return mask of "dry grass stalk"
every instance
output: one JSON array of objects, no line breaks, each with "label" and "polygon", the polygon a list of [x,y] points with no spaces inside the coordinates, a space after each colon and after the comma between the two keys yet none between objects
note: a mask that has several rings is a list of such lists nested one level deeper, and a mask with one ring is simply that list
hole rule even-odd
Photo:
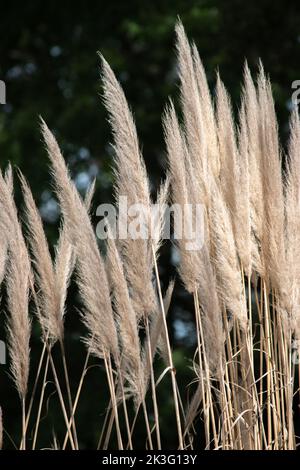
[{"label": "dry grass stalk", "polygon": [[262,246],[263,262],[266,267],[273,288],[280,290],[285,287],[285,279],[280,276],[282,272],[281,266],[284,266],[284,206],[281,155],[278,139],[278,132],[276,116],[270,83],[265,76],[264,71],[261,65],[258,81],[258,103],[260,132],[261,160],[261,169],[263,193],[265,227],[262,238]]},{"label": "dry grass stalk", "polygon": [[[63,339],[63,334],[64,294],[60,297],[61,287],[67,284],[66,280],[61,278],[57,279],[53,266],[47,240],[45,234],[41,217],[28,184],[21,173],[20,178],[22,185],[22,189],[25,205],[26,222],[29,235],[29,241],[31,248],[37,283],[37,295],[40,307],[37,311],[45,340],[47,338],[52,342]],[[68,252],[63,254],[68,256]]]},{"label": "dry grass stalk", "polygon": [[101,256],[87,210],[68,174],[67,168],[55,138],[42,120],[42,129],[49,157],[52,165],[58,197],[60,201],[65,221],[69,231],[70,240],[74,243],[77,260],[77,280],[84,305],[84,313],[82,317],[89,333],[87,345],[94,355],[102,357],[111,352],[114,357],[118,358],[118,340],[110,300],[110,294],[103,260]]},{"label": "dry grass stalk", "polygon": [[[115,170],[115,194],[117,199],[121,196],[126,196],[128,207],[134,204],[141,204],[145,212],[146,229],[151,227],[151,202],[149,184],[145,166],[139,147],[138,139],[133,117],[128,106],[124,93],[113,72],[102,56],[102,76],[104,88],[104,102],[108,110],[114,138]],[[134,309],[139,318],[151,314],[156,307],[156,297],[152,282],[153,266],[151,243],[151,237],[147,240],[138,239],[133,241],[130,236],[119,240],[121,248],[121,255],[124,260],[126,278],[132,293],[132,300]]]},{"label": "dry grass stalk", "polygon": [[[120,430],[117,406],[110,355],[114,357],[115,363],[119,365],[119,347],[116,327],[113,316],[108,283],[103,260],[98,248],[96,239],[86,206],[80,197],[74,184],[70,179],[67,168],[57,143],[53,135],[42,120],[42,130],[51,163],[58,196],[70,239],[75,248],[76,260],[77,283],[84,306],[84,311],[82,315],[82,319],[88,331],[88,335],[84,340],[90,352],[99,358],[103,358],[115,417],[119,449],[124,449]],[[73,408],[70,402],[70,413]]]},{"label": "dry grass stalk", "polygon": [[144,398],[145,393],[144,388],[141,355],[141,348],[138,330],[137,318],[132,305],[125,276],[121,259],[117,249],[116,244],[112,236],[108,236],[108,242],[107,260],[107,271],[110,284],[112,291],[116,316],[116,321],[122,345],[121,350],[121,363],[123,378],[128,381],[128,392],[133,395],[136,403],[139,404]]},{"label": "dry grass stalk", "polygon": [[194,63],[191,49],[182,25],[179,21],[176,26],[177,42],[177,50],[180,82],[181,86],[181,100],[184,122],[184,128],[189,152],[196,178],[200,181],[207,172],[208,159],[207,150],[209,136],[205,133],[205,124],[203,116],[202,103],[200,100],[199,91],[194,67]]},{"label": "dry grass stalk", "polygon": [[243,280],[240,272],[233,230],[230,215],[220,192],[216,187],[212,202],[212,208],[211,215],[213,236],[212,234],[215,251],[214,263],[218,278],[219,294],[227,309],[232,313],[239,323],[242,329],[246,329],[247,325],[247,312],[243,294]]},{"label": "dry grass stalk", "polygon": [[286,225],[286,229],[285,233],[286,237],[285,243],[286,263],[284,269],[286,269],[286,275],[288,279],[284,299],[281,294],[281,299],[282,308],[286,308],[292,323],[292,328],[295,333],[297,338],[299,338],[300,329],[299,314],[297,306],[299,305],[300,297],[300,241],[299,237],[300,231],[299,223],[300,205],[300,177],[299,170],[300,166],[299,155],[300,133],[300,122],[298,112],[296,108],[292,113],[290,127],[290,137],[288,157],[288,166],[286,178],[285,199]]},{"label": "dry grass stalk", "polygon": [[17,211],[10,188],[7,184],[2,175],[0,173],[0,204],[2,213],[1,222],[2,228],[8,235],[9,243],[8,247],[9,253],[9,259],[6,276],[7,298],[9,314],[8,325],[8,331],[10,355],[11,359],[11,371],[17,389],[21,399],[24,401],[26,396],[29,372],[30,350],[29,344],[31,331],[31,323],[28,310],[30,280],[32,275],[29,256],[18,218]]}]

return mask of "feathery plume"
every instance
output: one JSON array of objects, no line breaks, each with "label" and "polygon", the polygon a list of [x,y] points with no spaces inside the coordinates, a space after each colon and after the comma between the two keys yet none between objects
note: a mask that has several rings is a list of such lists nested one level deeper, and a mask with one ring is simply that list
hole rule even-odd
[{"label": "feathery plume", "polygon": [[18,220],[17,209],[14,202],[12,193],[1,173],[0,174],[0,193],[1,221],[2,228],[8,235],[9,249],[8,267],[6,275],[7,299],[9,313],[8,322],[8,337],[11,362],[11,368],[12,376],[21,399],[24,400],[26,396],[29,372],[30,350],[29,344],[31,331],[31,323],[28,310],[30,279],[32,279],[30,261],[26,245],[23,236],[21,227]]},{"label": "feathery plume", "polygon": [[[186,159],[183,138],[172,102],[170,102],[170,106],[166,109],[163,121],[167,151],[168,165],[170,176],[171,186],[172,202],[178,205],[181,210],[184,210],[190,202],[187,186],[186,175]],[[177,241],[181,259],[179,269],[180,276],[186,288],[190,292],[194,292],[199,284],[199,251],[190,251],[186,249],[186,240],[184,236],[180,236]]]},{"label": "feathery plume", "polygon": [[13,193],[13,173],[12,168],[10,163],[9,163],[6,169],[5,173],[4,178],[6,182],[7,186],[11,193]]},{"label": "feathery plume", "polygon": [[271,88],[270,84],[264,73],[263,68],[261,64],[258,80],[258,101],[260,133],[261,159],[261,167],[263,194],[264,210],[264,228],[261,241],[263,261],[270,280],[273,287],[279,291],[287,286],[282,269],[284,265],[284,205],[282,176],[281,157],[278,139],[278,129]]},{"label": "feathery plume", "polygon": [[250,185],[249,176],[248,153],[247,125],[246,120],[245,107],[243,103],[240,112],[240,127],[238,133],[238,143],[236,139],[237,131],[234,124],[230,98],[218,74],[217,79],[217,113],[218,137],[221,165],[220,179],[224,200],[230,214],[235,241],[240,263],[247,275],[250,275],[251,269],[251,220],[249,198],[250,200]]},{"label": "feathery plume", "polygon": [[249,145],[245,107],[244,101],[242,103],[240,113],[239,133],[238,134],[239,141],[238,143],[239,147],[237,156],[238,160],[238,176],[236,198],[236,209],[233,221],[236,241],[236,246],[239,259],[244,272],[249,277],[251,276],[252,266],[252,258],[251,253],[253,240],[251,218],[250,189],[249,155]]},{"label": "feathery plume", "polygon": [[4,278],[6,269],[7,257],[8,244],[7,237],[2,233],[0,237],[0,285],[1,285]]},{"label": "feathery plume", "polygon": [[234,222],[237,210],[237,193],[238,189],[237,184],[239,179],[238,158],[238,152],[235,134],[236,136],[236,131],[233,119],[230,99],[223,83],[218,73],[217,78],[216,94],[217,100],[217,119],[218,141],[221,165],[220,179],[224,200],[229,210],[233,222]]},{"label": "feathery plume", "polygon": [[224,201],[221,193],[219,189],[215,186],[212,202],[211,221],[212,219],[212,236],[215,250],[214,255],[214,265],[217,273],[218,287],[220,296],[226,307],[234,316],[242,329],[246,329],[247,325],[247,313],[245,301],[243,294],[243,281],[239,267],[234,236],[230,215]]},{"label": "feathery plume", "polygon": [[[200,250],[186,250],[186,243],[187,241],[184,236],[177,240],[180,256],[180,264],[178,270],[181,278],[187,290],[191,293],[199,292],[200,304],[203,315],[203,327],[207,344],[208,358],[209,356],[211,371],[219,367],[222,355],[223,339],[222,324],[217,294],[215,273],[211,263],[206,229],[204,243]],[[195,186],[198,182],[186,171],[187,152],[177,118],[175,112],[174,107],[171,103],[164,116],[164,126],[171,186],[172,197],[172,201],[183,208],[188,204],[194,205],[198,203]],[[188,192],[187,175],[189,176],[189,190]]]},{"label": "feathery plume", "polygon": [[144,389],[141,356],[140,339],[139,341],[137,318],[130,299],[126,280],[121,259],[114,240],[110,234],[107,240],[107,271],[113,296],[116,315],[116,321],[122,345],[121,354],[122,359],[121,366],[124,373],[123,378],[127,379],[129,387],[129,392],[133,394],[136,405],[142,402],[144,395]]},{"label": "feathery plume", "polygon": [[178,60],[181,96],[181,101],[184,120],[184,129],[189,152],[191,160],[196,176],[199,180],[207,171],[207,146],[203,115],[196,78],[195,73],[192,52],[182,24],[179,20],[176,26],[177,43],[176,44]]},{"label": "feathery plume", "polygon": [[[65,305],[67,293],[71,277],[75,267],[76,259],[74,248],[70,240],[66,223],[63,223],[60,229],[58,242],[55,248],[55,254],[54,269],[56,281],[56,286],[60,307],[61,316],[64,316]],[[95,189],[95,181],[93,181],[87,192],[84,201],[87,210],[89,213]]]},{"label": "feathery plume", "polygon": [[[5,274],[7,262],[8,242],[6,234],[4,230],[2,230],[0,237],[0,285],[2,284]],[[7,186],[10,192],[13,193],[13,178],[11,165],[9,164],[5,172],[4,178]]]},{"label": "feathery plume", "polygon": [[300,338],[299,306],[300,298],[300,205],[300,175],[299,171],[300,165],[299,147],[300,143],[300,123],[298,110],[294,109],[291,116],[290,125],[290,135],[288,153],[288,165],[286,177],[285,191],[286,195],[285,201],[286,209],[286,238],[285,242],[286,262],[286,275],[288,279],[286,294],[283,299],[281,291],[281,306],[289,312],[292,322],[293,329],[297,337]]},{"label": "feathery plume", "polygon": [[219,178],[220,168],[220,159],[218,147],[217,128],[212,99],[208,85],[205,71],[196,46],[193,42],[192,47],[192,52],[195,76],[203,117],[205,132],[207,135],[207,151],[208,165],[215,178]]},{"label": "feathery plume", "polygon": [[145,166],[139,147],[138,139],[134,121],[123,91],[108,63],[101,55],[102,65],[102,76],[104,88],[104,102],[109,113],[114,138],[116,189],[116,197],[126,196],[128,207],[137,203],[142,205],[149,239],[145,240],[139,238],[133,241],[130,236],[119,241],[126,277],[130,290],[134,309],[139,318],[149,315],[156,307],[156,297],[152,282],[153,266],[153,256],[149,231],[151,224],[151,204],[149,184]]},{"label": "feathery plume", "polygon": [[151,233],[153,249],[154,255],[158,258],[160,248],[162,244],[163,240],[165,225],[165,217],[167,208],[168,196],[169,198],[170,178],[167,174],[165,181],[161,183],[158,192],[157,196],[156,203],[151,206]]},{"label": "feathery plume", "polygon": [[47,338],[53,343],[58,340],[62,341],[64,329],[63,326],[63,317],[64,309],[62,308],[61,297],[58,291],[62,288],[65,283],[63,279],[57,281],[44,229],[42,220],[28,184],[23,175],[19,172],[25,206],[26,222],[29,235],[29,241],[31,248],[36,275],[37,284],[38,288],[37,295],[39,306],[37,309],[37,314],[42,328],[44,340]]},{"label": "feathery plume", "polygon": [[[263,265],[261,257],[261,244],[264,228],[263,224],[264,218],[263,195],[261,166],[262,150],[260,145],[259,124],[259,114],[257,93],[247,63],[245,63],[244,70],[243,101],[242,105],[245,109],[245,114],[240,118],[246,120],[246,124],[241,121],[240,140],[240,146],[241,158],[246,152],[246,146],[248,151],[249,185],[249,198],[251,226],[251,260],[254,270],[260,277],[264,278]],[[244,130],[243,126],[247,128]]]},{"label": "feathery plume", "polygon": [[83,321],[88,331],[88,337],[85,341],[91,352],[100,358],[110,353],[116,358],[118,357],[118,340],[111,306],[109,289],[103,260],[99,251],[96,239],[86,207],[81,199],[75,186],[71,180],[64,160],[58,145],[53,135],[48,128],[44,121],[41,122],[42,131],[51,163],[57,193],[70,238],[75,247],[77,263],[77,280],[84,307]]}]

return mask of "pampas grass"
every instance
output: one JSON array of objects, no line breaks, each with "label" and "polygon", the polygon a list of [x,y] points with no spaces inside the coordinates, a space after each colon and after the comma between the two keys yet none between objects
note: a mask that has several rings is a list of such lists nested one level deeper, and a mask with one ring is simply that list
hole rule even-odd
[{"label": "pampas grass", "polygon": [[[32,195],[29,187],[24,177],[20,175],[25,206],[26,221],[29,233],[29,239],[33,256],[33,262],[36,272],[38,297],[39,299],[39,308],[37,311],[44,336],[52,342],[63,339],[63,325],[64,301],[65,294],[57,287],[68,284],[68,277],[64,280],[60,275],[58,279],[56,276],[44,231],[42,221]],[[68,257],[68,251],[66,248],[64,255]]]},{"label": "pampas grass", "polygon": [[[102,73],[104,89],[104,102],[108,110],[114,138],[115,172],[116,177],[115,190],[116,198],[126,196],[128,206],[139,203],[143,205],[145,212],[146,226],[150,227],[151,208],[150,189],[145,167],[140,151],[135,124],[124,94],[110,67],[102,57]],[[153,263],[151,247],[151,238],[145,241],[140,239],[134,241],[129,237],[118,240],[121,247],[121,254],[124,259],[125,274],[132,293],[133,306],[139,318],[149,315],[156,307],[155,294],[152,283]]]},{"label": "pampas grass", "polygon": [[[99,252],[96,240],[86,208],[70,178],[58,145],[53,135],[42,120],[42,130],[51,162],[58,195],[66,223],[70,232],[70,239],[73,243],[76,251],[78,283],[85,310],[83,316],[83,320],[88,330],[87,346],[96,356],[103,357],[110,353],[117,358],[119,353],[117,334],[111,307],[109,289],[103,260]],[[78,227],[84,226],[84,230],[78,231]],[[101,285],[101,289],[96,288]]]},{"label": "pampas grass", "polygon": [[8,327],[11,361],[11,369],[15,384],[21,399],[25,400],[28,382],[30,353],[29,344],[31,324],[28,312],[29,291],[31,276],[31,268],[27,248],[24,240],[15,205],[11,191],[4,178],[0,174],[0,203],[3,214],[1,220],[2,230],[8,234],[9,242],[9,260],[6,277],[9,315]]},{"label": "pampas grass", "polygon": [[0,172],[0,205],[2,213],[1,222],[1,230],[8,235],[8,258],[6,279],[7,291],[7,300],[9,315],[7,325],[10,359],[10,363],[11,373],[22,404],[22,431],[24,436],[26,427],[25,418],[25,403],[28,383],[30,363],[30,347],[31,321],[29,317],[28,307],[29,299],[29,291],[32,280],[32,274],[30,260],[20,224],[18,218],[17,210],[14,201],[12,191],[12,180],[9,171],[5,180]]},{"label": "pampas grass", "polygon": [[[300,443],[296,435],[294,410],[299,399],[297,378],[300,374],[299,364],[295,359],[299,353],[300,243],[300,169],[299,165],[300,123],[297,110],[292,110],[286,168],[282,169],[282,156],[271,86],[261,63],[256,81],[245,63],[239,114],[235,119],[229,94],[218,73],[214,93],[210,93],[204,69],[195,44],[189,44],[182,24],[178,22],[176,29],[181,114],[170,99],[163,116],[163,127],[166,145],[167,175],[158,191],[155,206],[150,195],[150,184],[140,148],[134,119],[124,93],[111,68],[102,56],[103,101],[107,109],[113,136],[116,205],[121,197],[126,197],[128,206],[142,203],[144,212],[143,229],[147,229],[148,237],[136,240],[115,235],[111,226],[107,224],[107,238],[103,251],[99,248],[90,216],[94,183],[82,200],[70,176],[67,165],[53,134],[42,119],[41,128],[51,167],[51,173],[61,210],[61,225],[53,259],[37,206],[25,177],[18,172],[25,206],[24,215],[27,229],[24,233],[13,197],[14,182],[12,168],[8,167],[4,176],[0,173],[1,242],[0,251],[0,281],[4,280],[7,297],[7,318],[11,375],[22,402],[22,434],[21,449],[38,447],[41,418],[46,395],[46,384],[52,374],[65,424],[64,434],[49,428],[49,447],[79,449],[81,429],[77,425],[76,419],[83,386],[88,379],[90,354],[105,371],[109,396],[103,426],[99,431],[98,448],[134,449],[136,445],[136,426],[144,430],[145,449],[164,449],[165,440],[160,386],[170,387],[171,418],[176,425],[177,437],[174,449],[198,449],[204,438],[204,449],[292,450]],[[179,256],[178,277],[194,302],[195,352],[184,364],[195,375],[192,383],[178,384],[167,320],[175,283],[172,279],[165,293],[160,281],[159,254],[164,235],[166,205],[170,202],[180,210],[201,205],[204,225],[193,237],[201,246],[192,250],[189,230],[195,225],[197,213],[192,210],[181,228],[174,212],[173,236]],[[71,390],[64,340],[67,293],[73,270],[81,305],[81,319],[85,327],[86,358],[76,390]],[[41,329],[42,350],[32,390],[28,390],[31,323],[29,291]],[[60,345],[63,375],[52,358],[52,349],[57,341]],[[3,425],[0,413],[0,449],[2,445]],[[100,389],[90,400],[103,400]],[[123,215],[118,205],[119,222]]]}]

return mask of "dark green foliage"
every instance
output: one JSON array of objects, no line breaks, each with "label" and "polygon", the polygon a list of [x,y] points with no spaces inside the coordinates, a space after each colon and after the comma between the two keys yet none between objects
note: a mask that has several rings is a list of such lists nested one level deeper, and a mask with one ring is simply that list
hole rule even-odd
[{"label": "dark green foliage", "polygon": [[[169,95],[178,96],[176,77],[174,42],[174,26],[178,14],[181,18],[188,37],[195,40],[207,71],[212,90],[217,67],[235,103],[239,98],[244,59],[248,60],[250,68],[255,72],[260,57],[271,79],[284,143],[292,81],[300,79],[300,18],[298,2],[290,0],[247,2],[240,0],[165,0],[145,2],[135,0],[118,1],[39,2],[2,2],[0,6],[0,79],[6,81],[7,105],[0,105],[0,163],[3,170],[9,161],[20,167],[30,183],[35,197],[42,209],[49,239],[52,245],[56,241],[58,217],[50,187],[46,154],[42,144],[37,119],[41,114],[58,138],[73,175],[81,185],[83,192],[87,178],[98,177],[95,205],[110,201],[112,196],[112,151],[109,145],[111,137],[106,113],[100,99],[99,60],[96,52],[100,50],[112,67],[122,84],[135,116],[141,144],[154,189],[163,175],[165,162],[161,115]],[[81,447],[95,447],[108,395],[104,375],[97,366],[90,371],[79,405],[78,427]],[[70,367],[71,386],[76,389],[84,359],[84,350],[79,340],[83,333],[75,307],[68,311],[66,326],[66,344]],[[13,440],[19,443],[20,433],[20,413],[17,395],[13,391],[4,366],[0,366],[0,402],[3,407],[4,423]],[[39,446],[49,445],[49,433],[55,420],[55,428],[61,440],[64,432],[63,422],[56,396],[50,396],[55,387],[50,384],[46,395],[50,397],[48,415],[41,427]],[[193,321],[191,301],[178,284],[170,315],[170,323],[175,326],[179,319],[185,323]],[[193,375],[179,366],[190,348],[190,333],[181,328],[182,337],[172,330],[173,341],[178,347],[175,358],[183,391]],[[172,447],[176,441],[175,428],[169,415],[168,390],[169,384],[166,380],[160,392],[166,406],[161,410],[163,435],[169,436],[167,446]],[[170,247],[167,243],[163,250],[160,263],[163,286],[176,271],[170,256]],[[36,367],[40,347],[38,327],[34,324],[32,370]],[[78,305],[76,288],[72,284],[69,295],[72,305]],[[4,337],[2,312],[0,338]],[[6,436],[6,447],[13,447]],[[1,308],[5,311],[5,297]]]}]

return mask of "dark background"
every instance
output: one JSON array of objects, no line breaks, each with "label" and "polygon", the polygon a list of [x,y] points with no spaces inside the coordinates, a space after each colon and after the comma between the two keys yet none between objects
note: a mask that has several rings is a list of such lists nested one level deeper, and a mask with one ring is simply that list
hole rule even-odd
[{"label": "dark background", "polygon": [[[263,62],[267,73],[271,75],[283,146],[286,142],[292,82],[300,78],[300,7],[298,1],[264,0],[249,2],[237,0],[216,0],[103,1],[27,2],[0,1],[0,78],[7,83],[7,104],[0,107],[0,161],[2,171],[9,161],[20,168],[28,179],[42,214],[51,247],[56,242],[59,212],[51,187],[46,156],[39,131],[38,116],[42,115],[59,140],[72,174],[80,191],[84,193],[90,181],[96,176],[97,188],[94,205],[112,201],[112,152],[109,144],[111,138],[106,112],[100,98],[99,61],[97,50],[101,52],[109,62],[123,86],[135,116],[140,140],[154,192],[165,171],[165,152],[161,123],[161,116],[169,95],[178,101],[178,82],[176,76],[175,40],[174,27],[178,14],[181,18],[189,38],[195,40],[206,68],[210,86],[213,91],[216,68],[232,96],[235,111],[238,107],[244,60],[247,59],[252,71],[256,74],[259,57]],[[174,357],[178,372],[178,380],[185,400],[188,393],[187,386],[194,376],[190,368],[194,344],[192,304],[177,279],[169,320],[175,350]],[[82,448],[95,447],[103,417],[104,406],[107,401],[107,388],[102,370],[97,361],[92,361],[80,403],[77,418],[79,440]],[[72,388],[75,392],[86,352],[79,340],[83,333],[75,306],[79,305],[76,288],[72,283],[68,299],[69,307],[66,319],[66,343]],[[5,448],[11,448],[20,440],[20,408],[18,399],[8,375],[8,367],[0,365],[0,403],[3,409],[5,430]],[[60,441],[65,431],[53,383],[47,385],[47,405],[43,410],[43,419],[38,447],[50,446],[55,432]],[[176,439],[170,385],[167,378],[159,388],[159,398],[164,448],[176,446]],[[163,288],[176,272],[176,257],[167,243],[163,248],[160,265]],[[32,345],[32,374],[33,378],[41,347],[38,325],[34,322]],[[5,289],[3,289],[0,338],[5,340]],[[141,419],[135,439],[137,445],[144,446],[144,427]],[[20,209],[22,204],[18,185],[16,181],[16,198]],[[60,368],[60,358],[57,354],[56,363]],[[159,362],[157,367],[162,370],[163,365]]]}]

